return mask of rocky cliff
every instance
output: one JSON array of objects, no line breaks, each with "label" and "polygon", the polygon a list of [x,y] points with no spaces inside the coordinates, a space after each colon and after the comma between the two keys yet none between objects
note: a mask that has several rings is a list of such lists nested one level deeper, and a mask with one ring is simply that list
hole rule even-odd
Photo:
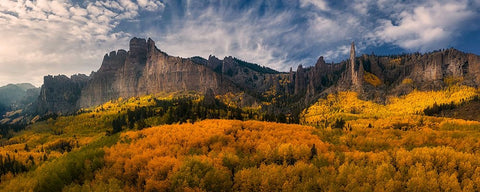
[{"label": "rocky cliff", "polygon": [[85,75],[74,75],[70,77],[70,78],[64,75],[53,76],[49,75],[44,77],[44,83],[41,88],[39,97],[36,103],[36,107],[35,111],[40,114],[51,113],[69,113],[76,109],[76,103],[80,97],[81,91],[90,78]]},{"label": "rocky cliff", "polygon": [[464,53],[454,49],[449,49],[423,54],[411,54],[388,56],[364,55],[357,57],[354,42],[351,46],[350,59],[337,63],[326,63],[323,57],[319,57],[315,65],[306,68],[299,64],[296,71],[291,70],[287,73],[279,72],[269,68],[246,62],[230,56],[222,59],[212,56],[206,59],[200,57],[184,58],[170,56],[157,48],[154,41],[137,38],[132,38],[128,51],[122,50],[114,51],[104,56],[100,69],[89,76],[73,76],[69,78],[65,76],[46,76],[41,91],[37,104],[38,112],[70,113],[80,108],[94,106],[119,97],[128,97],[167,92],[186,92],[190,91],[205,93],[209,90],[208,95],[216,95],[231,92],[241,94],[241,105],[250,105],[263,102],[270,103],[264,108],[283,113],[306,107],[320,97],[332,92],[349,90],[359,92],[362,97],[375,100],[381,102],[390,95],[400,95],[405,94],[415,89],[426,90],[439,89],[454,83],[464,84],[477,87],[480,83],[480,56]]},{"label": "rocky cliff", "polygon": [[72,76],[71,78],[62,75],[56,76],[46,76],[41,91],[37,104],[37,111],[42,114],[51,112],[58,113],[70,113],[81,108],[93,106],[101,104],[110,100],[122,97],[126,98],[136,96],[166,92],[173,92],[192,91],[205,93],[207,89],[211,89],[215,94],[221,94],[238,91],[238,89],[231,81],[207,66],[195,63],[190,59],[170,56],[159,50],[151,39],[146,40],[138,38],[133,38],[130,42],[130,47],[129,51],[121,50],[111,52],[105,55],[100,69],[87,77]]},{"label": "rocky cliff", "polygon": [[480,85],[479,71],[480,65],[480,57],[476,55],[464,53],[452,48],[453,49],[441,50],[430,53],[422,54],[418,53],[392,56],[386,56],[364,55],[356,59],[360,62],[367,72],[377,77],[380,81],[382,85],[373,86],[367,82],[363,90],[366,94],[376,92],[382,92],[382,95],[394,95],[396,96],[406,94],[414,89],[423,90],[437,90],[453,84],[459,84],[477,87]]},{"label": "rocky cliff", "polygon": [[291,72],[289,79],[293,81],[294,89],[294,95],[304,96],[298,99],[306,106],[322,96],[339,91],[358,91],[363,99],[373,100],[380,103],[385,101],[388,96],[398,96],[406,94],[414,90],[435,90],[444,88],[453,84],[458,84],[476,87],[480,86],[480,56],[462,52],[452,48],[423,54],[416,53],[410,54],[387,56],[365,55],[356,57],[355,45],[352,42],[351,46],[350,59],[336,64],[327,64],[321,56],[313,67],[304,68],[300,65],[296,72]]},{"label": "rocky cliff", "polygon": [[82,89],[80,98],[76,104],[79,107],[87,107],[100,104],[112,99],[122,97],[126,98],[163,92],[170,92],[193,91],[205,93],[207,89],[211,89],[215,94],[222,94],[236,89],[229,80],[222,80],[221,75],[215,72],[210,68],[204,65],[197,64],[191,60],[178,57],[172,57],[161,51],[155,46],[155,42],[150,39],[147,42],[145,39],[133,38],[130,42],[130,49],[128,52],[121,50],[105,55],[101,68],[94,74],[84,89]]}]

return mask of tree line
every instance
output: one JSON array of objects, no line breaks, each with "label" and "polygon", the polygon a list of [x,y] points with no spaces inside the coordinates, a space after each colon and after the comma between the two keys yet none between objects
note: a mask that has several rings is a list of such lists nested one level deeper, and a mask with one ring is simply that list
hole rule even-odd
[{"label": "tree line", "polygon": [[228,106],[214,98],[214,102],[207,102],[206,99],[199,99],[189,96],[172,98],[171,100],[162,100],[154,98],[154,105],[150,106],[136,107],[132,110],[128,109],[125,113],[117,115],[112,121],[112,131],[106,134],[111,134],[119,132],[125,129],[133,129],[140,130],[144,128],[157,125],[179,123],[194,122],[207,119],[222,119],[245,120],[258,120],[274,122],[287,123],[288,119],[286,115],[281,113],[277,114],[266,112],[262,112],[258,110],[246,110],[236,107]]}]

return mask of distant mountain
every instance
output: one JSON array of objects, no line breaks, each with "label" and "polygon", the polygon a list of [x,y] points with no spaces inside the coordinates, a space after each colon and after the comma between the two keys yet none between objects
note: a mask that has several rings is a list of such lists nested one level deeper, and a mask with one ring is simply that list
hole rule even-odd
[{"label": "distant mountain", "polygon": [[209,89],[216,95],[234,94],[230,99],[239,106],[255,106],[262,105],[262,109],[274,113],[296,115],[303,109],[327,94],[347,90],[359,92],[360,97],[382,103],[389,96],[397,96],[409,93],[413,90],[432,90],[441,89],[452,84],[461,84],[476,87],[480,84],[480,57],[453,49],[442,50],[424,54],[415,53],[411,54],[388,56],[364,55],[356,58],[355,47],[352,42],[350,59],[337,63],[325,63],[323,57],[319,58],[314,66],[305,68],[300,64],[296,71],[282,72],[231,57],[220,59],[210,55],[208,59],[199,57],[183,58],[170,56],[157,48],[151,39],[132,38],[129,51],[119,50],[105,55],[100,69],[89,76],[83,75],[67,76],[46,76],[36,104],[36,112],[41,114],[50,113],[71,113],[81,108],[93,106],[121,97],[125,98],[150,94],[180,92],[191,92],[204,93]]},{"label": "distant mountain", "polygon": [[0,88],[0,104],[6,107],[9,107],[13,105],[17,105],[24,104],[28,103],[28,101],[32,101],[32,96],[38,95],[39,91],[39,88],[37,88],[31,84],[29,83],[22,83],[20,84],[9,84]]},{"label": "distant mountain", "polygon": [[7,107],[5,105],[0,103],[0,114],[4,114],[7,110]]},{"label": "distant mountain", "polygon": [[18,109],[22,109],[32,104],[38,97],[40,89],[28,83],[23,83],[21,84],[9,84],[5,86],[0,87],[0,117],[8,111],[16,110]]}]

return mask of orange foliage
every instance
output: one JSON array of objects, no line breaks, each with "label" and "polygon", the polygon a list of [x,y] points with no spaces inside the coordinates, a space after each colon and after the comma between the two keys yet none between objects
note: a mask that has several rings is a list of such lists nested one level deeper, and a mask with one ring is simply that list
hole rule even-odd
[{"label": "orange foliage", "polygon": [[103,173],[109,175],[100,178],[115,177],[120,180],[127,181],[127,186],[133,186],[133,190],[166,190],[172,185],[181,190],[210,187],[198,183],[209,182],[199,178],[199,181],[189,181],[190,185],[176,184],[177,179],[186,179],[178,175],[184,163],[193,157],[200,161],[198,166],[203,167],[219,177],[227,176],[229,182],[233,171],[263,164],[287,164],[299,161],[307,161],[312,157],[311,150],[314,144],[318,154],[328,152],[329,145],[319,140],[317,136],[310,134],[315,128],[306,126],[251,121],[213,120],[206,120],[192,124],[168,125],[146,129],[139,131],[132,131],[121,134],[121,142],[106,151],[105,161],[108,167]]}]

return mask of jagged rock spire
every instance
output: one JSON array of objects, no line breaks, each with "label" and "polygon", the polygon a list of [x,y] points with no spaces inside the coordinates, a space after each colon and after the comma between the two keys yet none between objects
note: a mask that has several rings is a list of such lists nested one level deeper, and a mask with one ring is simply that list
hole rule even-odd
[{"label": "jagged rock spire", "polygon": [[355,46],[354,42],[351,43],[350,58],[349,64],[351,75],[350,73],[351,79],[351,85],[352,85],[354,89],[361,89],[363,78],[363,66],[361,63],[357,68],[355,57],[356,59]]},{"label": "jagged rock spire", "polygon": [[355,84],[355,76],[356,78],[355,69],[355,46],[354,42],[351,43],[350,58],[350,67],[352,79],[352,83]]},{"label": "jagged rock spire", "polygon": [[352,40],[351,46],[350,55],[350,59],[354,58],[353,59],[356,57],[355,56],[355,45],[353,41]]}]

